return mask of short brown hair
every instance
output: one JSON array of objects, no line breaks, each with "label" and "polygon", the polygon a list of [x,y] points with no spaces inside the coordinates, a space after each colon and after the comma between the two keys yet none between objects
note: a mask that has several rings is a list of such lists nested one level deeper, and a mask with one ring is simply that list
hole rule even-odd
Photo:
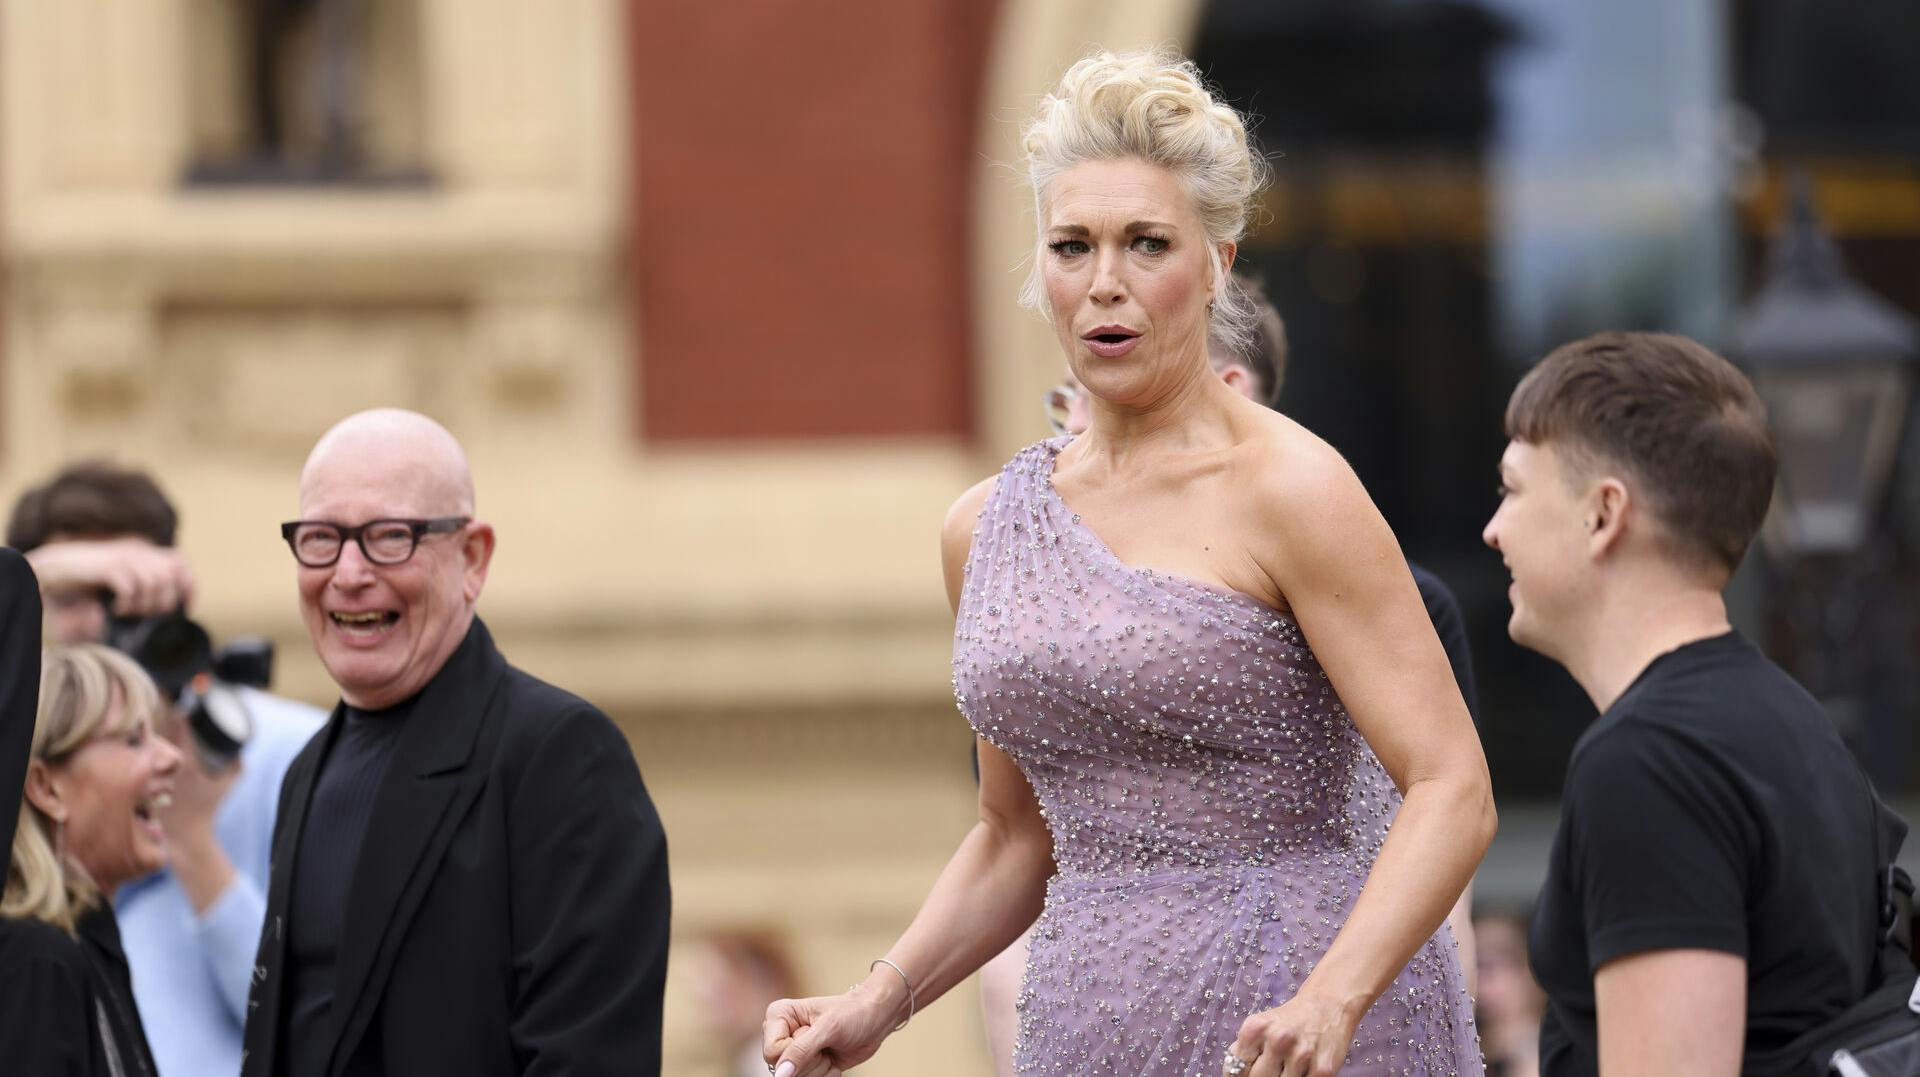
[{"label": "short brown hair", "polygon": [[1777,460],[1763,405],[1749,380],[1728,361],[1689,338],[1665,333],[1605,332],[1557,348],[1532,369],[1513,392],[1504,418],[1508,438],[1532,444],[1554,444],[1577,470],[1601,461],[1627,470],[1655,515],[1664,523],[1685,556],[1733,571],[1765,517],[1774,486]]},{"label": "short brown hair", "polygon": [[58,534],[91,539],[135,534],[163,547],[174,545],[178,521],[174,508],[148,474],[97,460],[69,465],[43,484],[27,490],[16,502],[7,525],[7,544],[24,552],[39,547]]},{"label": "short brown hair", "polygon": [[1251,332],[1243,342],[1237,343],[1219,334],[1210,334],[1209,357],[1216,365],[1235,363],[1245,366],[1254,376],[1259,388],[1257,399],[1271,407],[1277,405],[1284,379],[1289,350],[1284,323],[1277,309],[1267,297],[1263,283],[1257,278],[1233,272],[1230,286],[1237,289],[1245,298],[1252,312]]}]

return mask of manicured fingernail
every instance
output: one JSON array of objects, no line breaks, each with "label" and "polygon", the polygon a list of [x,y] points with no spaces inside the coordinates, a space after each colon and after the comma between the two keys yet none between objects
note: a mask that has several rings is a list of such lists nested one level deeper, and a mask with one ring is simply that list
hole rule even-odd
[{"label": "manicured fingernail", "polygon": [[783,1061],[778,1067],[775,1073],[774,1077],[791,1077],[796,1068],[794,1063],[790,1061]]}]

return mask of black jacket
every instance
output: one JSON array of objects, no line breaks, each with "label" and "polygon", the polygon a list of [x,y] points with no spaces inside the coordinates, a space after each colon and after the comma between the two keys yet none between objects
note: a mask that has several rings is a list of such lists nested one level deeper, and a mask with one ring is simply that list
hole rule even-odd
[{"label": "black jacket", "polygon": [[41,659],[42,607],[36,578],[23,556],[11,548],[0,547],[0,855],[10,855],[31,747],[31,737],[36,718]]},{"label": "black jacket", "polygon": [[[467,637],[417,699],[377,792],[351,885],[335,971],[335,1004],[328,1023],[329,1076],[658,1075],[669,916],[665,837],[625,738],[596,707],[508,666],[477,618]],[[316,775],[345,718],[338,706],[327,725],[292,763],[281,789],[265,922],[245,1033],[244,1077],[273,1074],[286,1023],[285,968],[290,883]]]},{"label": "black jacket", "polygon": [[0,1072],[27,1077],[153,1077],[157,1072],[132,993],[130,977],[113,912],[103,903],[81,914],[77,938],[40,920],[0,918]]},{"label": "black jacket", "polygon": [[[103,1077],[115,1073],[150,1077],[155,1071],[132,996],[129,974],[111,909],[101,905],[82,915],[76,937],[39,920],[0,918],[0,1072],[31,1077]],[[0,548],[0,848],[10,855],[36,718],[41,656],[42,609],[37,581],[22,555],[9,548]]]}]

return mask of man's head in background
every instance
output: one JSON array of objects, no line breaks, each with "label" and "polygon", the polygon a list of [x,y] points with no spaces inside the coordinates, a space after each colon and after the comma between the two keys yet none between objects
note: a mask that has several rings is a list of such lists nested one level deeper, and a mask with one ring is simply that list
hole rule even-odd
[{"label": "man's head in background", "polygon": [[1288,356],[1288,343],[1283,320],[1258,279],[1234,272],[1231,286],[1243,292],[1256,314],[1253,334],[1240,346],[1216,334],[1209,337],[1209,360],[1215,371],[1232,387],[1246,396],[1270,407],[1276,407],[1284,381]]}]

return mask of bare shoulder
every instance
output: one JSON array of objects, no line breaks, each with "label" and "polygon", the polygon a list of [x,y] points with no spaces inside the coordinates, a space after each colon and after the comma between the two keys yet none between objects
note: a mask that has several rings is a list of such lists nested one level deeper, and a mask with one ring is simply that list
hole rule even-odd
[{"label": "bare shoulder", "polygon": [[980,514],[997,483],[998,474],[988,477],[970,487],[955,500],[948,510],[942,528],[943,546],[950,546],[957,540],[964,548],[970,544],[971,535]]},{"label": "bare shoulder", "polygon": [[1367,561],[1397,551],[1391,533],[1352,467],[1330,444],[1290,419],[1278,415],[1242,444],[1237,462],[1237,485],[1248,493],[1244,503],[1252,533],[1263,537],[1256,555],[1285,594],[1288,583],[1324,568],[1326,559]]},{"label": "bare shoulder", "polygon": [[965,564],[971,552],[972,538],[979,517],[998,480],[998,474],[982,480],[964,492],[949,508],[942,526],[941,549],[943,568],[951,602],[957,607]]},{"label": "bare shoulder", "polygon": [[1252,495],[1249,501],[1255,511],[1268,518],[1264,523],[1286,527],[1288,520],[1297,524],[1306,515],[1349,508],[1354,500],[1370,508],[1372,502],[1349,464],[1330,444],[1289,418],[1276,413],[1240,446],[1237,463],[1237,482]]}]

